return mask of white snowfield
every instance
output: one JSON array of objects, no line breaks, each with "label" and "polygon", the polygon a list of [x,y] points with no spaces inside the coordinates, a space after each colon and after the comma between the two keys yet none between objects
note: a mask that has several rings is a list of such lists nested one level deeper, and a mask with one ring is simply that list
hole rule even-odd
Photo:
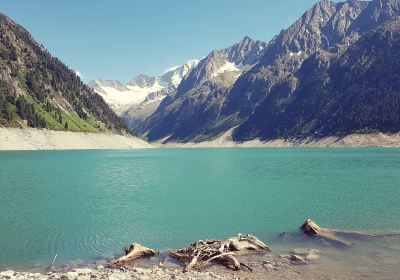
[{"label": "white snowfield", "polygon": [[216,70],[212,75],[212,77],[216,77],[226,72],[234,72],[241,71],[240,66],[239,66],[232,62],[226,61],[224,65]]},{"label": "white snowfield", "polygon": [[55,131],[44,129],[37,129],[27,128],[23,129],[11,128],[0,128],[0,150],[69,150],[92,149],[128,149],[149,148],[153,147],[146,142],[136,137],[129,135],[121,135],[110,133],[84,133],[60,131]]},{"label": "white snowfield", "polygon": [[188,61],[183,65],[181,66],[175,66],[170,68],[165,71],[161,77],[161,80],[163,80],[163,77],[168,76],[169,73],[172,73],[172,77],[167,81],[176,87],[178,87],[184,76],[195,66],[199,63],[199,60],[195,59],[193,59]]},{"label": "white snowfield", "polygon": [[122,115],[124,111],[133,106],[142,103],[150,94],[158,92],[171,86],[178,86],[183,78],[192,68],[198,64],[198,60],[193,59],[180,66],[175,66],[168,69],[161,75],[154,77],[154,82],[150,85],[143,86],[132,82],[128,83],[126,86],[117,81],[114,81],[116,85],[121,85],[113,87],[113,84],[108,81],[104,84],[101,79],[93,82],[102,90],[94,88],[97,93],[101,95],[104,99],[113,109],[117,114]]},{"label": "white snowfield", "polygon": [[117,113],[121,113],[125,107],[140,103],[144,101],[148,95],[152,93],[157,92],[165,88],[165,87],[157,83],[150,87],[128,86],[126,87],[130,90],[124,90],[122,91],[118,89],[111,87],[102,87],[105,93],[97,92],[103,97],[105,101],[109,104],[115,109]]}]

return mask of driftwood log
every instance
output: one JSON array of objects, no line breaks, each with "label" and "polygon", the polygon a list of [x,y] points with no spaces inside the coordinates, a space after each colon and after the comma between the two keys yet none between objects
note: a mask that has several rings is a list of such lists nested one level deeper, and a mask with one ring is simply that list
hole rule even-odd
[{"label": "driftwood log", "polygon": [[199,270],[213,263],[219,263],[235,270],[239,270],[243,267],[248,268],[251,272],[251,268],[245,264],[238,261],[236,257],[236,252],[247,252],[251,251],[264,252],[271,252],[270,248],[253,235],[243,235],[239,234],[238,236],[227,240],[209,240],[203,241],[201,240],[185,248],[173,250],[170,251],[170,256],[185,265],[184,272],[186,272],[194,269]]},{"label": "driftwood log", "polygon": [[323,228],[318,225],[313,221],[311,219],[307,219],[300,228],[302,229],[304,233],[310,236],[316,236],[326,240],[338,243],[345,246],[353,246],[355,244],[343,238],[342,236],[363,237],[376,237],[376,235],[361,232],[341,230],[338,230]]},{"label": "driftwood log", "polygon": [[117,267],[125,265],[131,263],[139,258],[150,257],[155,255],[155,251],[149,248],[145,247],[140,244],[136,243],[133,243],[129,248],[125,248],[125,255],[114,261],[110,264],[110,267]]}]

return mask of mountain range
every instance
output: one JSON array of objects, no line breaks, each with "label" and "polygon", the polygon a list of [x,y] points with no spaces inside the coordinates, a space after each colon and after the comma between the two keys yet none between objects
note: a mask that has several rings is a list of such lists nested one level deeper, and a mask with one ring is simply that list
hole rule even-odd
[{"label": "mountain range", "polygon": [[230,47],[213,51],[199,61],[195,60],[169,69],[164,73],[154,77],[139,75],[126,84],[112,80],[95,80],[87,86],[80,81],[79,77],[37,43],[27,31],[4,15],[0,15],[0,126],[41,127],[57,130],[90,131],[113,130],[121,132],[126,130],[126,126],[133,132],[152,142],[199,142],[217,138],[229,131],[233,140],[239,142],[256,139],[264,141],[274,139],[319,138],[329,136],[342,136],[355,133],[400,132],[400,87],[398,74],[400,70],[400,0],[385,0],[334,2],[322,0],[308,10],[288,28],[282,31],[267,43],[246,37]]},{"label": "mountain range", "polygon": [[154,113],[164,98],[176,90],[182,79],[193,67],[197,65],[198,60],[193,59],[180,66],[175,66],[168,69],[163,74],[153,77],[147,75],[141,74],[135,77],[126,84],[120,82],[115,80],[95,80],[87,84],[92,88],[108,103],[119,116],[123,117],[125,121],[132,129],[137,126],[140,126],[142,121]]},{"label": "mountain range", "polygon": [[247,37],[230,48],[214,51],[203,59],[184,77],[176,90],[163,100],[155,112],[139,125],[133,127],[134,131],[144,136],[150,141],[175,142],[202,141],[215,138],[233,128],[232,140],[241,141],[260,139],[323,137],[330,135],[338,136],[355,133],[385,132],[389,133],[400,131],[400,98],[397,74],[399,70],[397,40],[399,26],[400,0],[349,1],[338,3],[322,0],[313,6],[287,29],[283,30],[268,43],[253,40]]}]

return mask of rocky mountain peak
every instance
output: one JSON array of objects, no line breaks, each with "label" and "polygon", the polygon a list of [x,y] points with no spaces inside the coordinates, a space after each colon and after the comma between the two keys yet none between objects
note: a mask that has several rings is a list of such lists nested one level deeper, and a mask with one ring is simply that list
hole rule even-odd
[{"label": "rocky mountain peak", "polygon": [[142,74],[140,74],[131,80],[128,84],[130,86],[137,86],[142,88],[149,87],[153,86],[155,82],[155,78]]},{"label": "rocky mountain peak", "polygon": [[372,19],[382,22],[387,20],[398,13],[400,9],[400,1],[398,0],[375,0],[370,3]]},{"label": "rocky mountain peak", "polygon": [[[250,66],[259,61],[262,56],[267,45],[265,42],[254,40],[247,36],[242,39],[242,40],[228,48],[216,50],[212,51],[198,63],[182,81],[178,88],[178,96],[183,94],[189,90],[194,88],[221,75],[230,72],[234,76],[233,80],[240,76],[244,68],[250,68]],[[225,87],[228,86],[229,82],[224,84]]]},{"label": "rocky mountain peak", "polygon": [[293,24],[288,29],[284,30],[272,40],[265,51],[262,65],[273,65],[276,59],[280,59],[290,53],[296,53],[301,52],[305,54],[304,58],[318,50],[327,50],[331,51],[337,48],[337,45],[347,45],[351,42],[354,42],[359,36],[383,23],[395,15],[400,14],[400,0],[384,0],[362,1],[355,0],[337,3],[326,0],[322,0],[316,4],[307,11]]},{"label": "rocky mountain peak", "polygon": [[[391,37],[397,34],[392,30],[376,33],[376,38],[365,40],[379,25],[399,14],[399,0],[348,1],[342,2],[324,0],[315,4],[288,28],[276,36],[267,44],[253,40],[247,36],[231,47],[210,52],[183,80],[174,94],[163,100],[159,108],[137,129],[152,141],[169,138],[166,141],[197,141],[212,138],[232,128],[237,127],[232,135],[233,139],[246,140],[261,137],[308,135],[321,135],[338,131],[334,125],[348,122],[338,116],[343,104],[348,104],[344,117],[354,118],[353,126],[348,130],[369,127],[372,118],[368,116],[363,120],[368,124],[363,127],[357,123],[361,116],[366,116],[365,110],[377,110],[370,116],[378,116],[381,109],[371,104],[386,103],[379,97],[386,94],[387,102],[391,102],[398,86],[393,87],[393,92],[383,91],[369,81],[380,73],[373,71],[368,75],[366,65],[374,65],[386,73],[380,77],[384,80],[391,75],[395,76],[394,72],[380,65],[382,56],[397,68],[396,51]],[[365,96],[366,103],[358,108],[361,113],[356,116],[351,113],[356,104],[352,104],[353,100],[361,100],[347,96]],[[369,86],[364,88],[352,83],[344,84],[345,76],[356,75]],[[398,118],[394,110],[387,110],[393,121]],[[331,128],[325,127],[326,120],[333,120]],[[394,125],[388,122],[381,126],[392,129]],[[368,90],[373,88],[377,91],[372,94]],[[336,91],[339,84],[345,85]],[[379,55],[376,48],[382,49]],[[276,129],[272,134],[270,128]],[[386,50],[393,52],[388,55]],[[374,125],[382,120],[377,120]]]},{"label": "rocky mountain peak", "polygon": [[247,36],[239,42],[226,50],[228,54],[228,60],[237,64],[248,65],[254,64],[261,55],[262,55],[267,44],[264,42],[254,40]]},{"label": "rocky mountain peak", "polygon": [[122,91],[127,90],[127,87],[121,82],[117,80],[95,80],[91,82],[87,85],[93,88],[96,87],[111,87]]}]

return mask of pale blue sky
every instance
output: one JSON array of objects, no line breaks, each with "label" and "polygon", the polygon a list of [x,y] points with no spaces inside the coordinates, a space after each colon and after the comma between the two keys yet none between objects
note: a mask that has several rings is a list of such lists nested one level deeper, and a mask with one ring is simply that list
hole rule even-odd
[{"label": "pale blue sky", "polygon": [[282,29],[287,27],[317,1],[313,0],[184,0],[44,0],[37,1],[20,0],[0,0],[0,11],[6,14],[30,31],[39,43],[43,44],[53,55],[58,57],[72,69],[80,71],[87,81],[94,79],[116,79],[126,82],[139,73],[154,75],[162,72],[169,67],[183,63],[191,58],[201,58],[214,49],[227,47],[237,42],[247,35],[255,39],[268,41]]}]

